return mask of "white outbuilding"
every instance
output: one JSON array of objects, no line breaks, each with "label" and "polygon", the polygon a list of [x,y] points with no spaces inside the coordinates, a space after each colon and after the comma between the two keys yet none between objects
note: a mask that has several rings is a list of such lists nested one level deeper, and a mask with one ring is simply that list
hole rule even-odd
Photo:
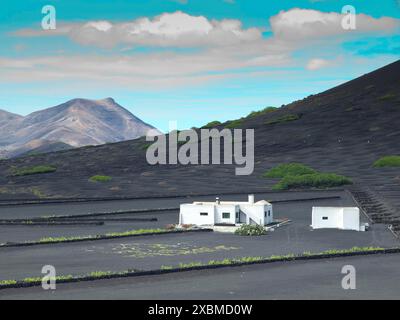
[{"label": "white outbuilding", "polygon": [[256,202],[254,200],[254,195],[248,195],[248,202],[228,201],[220,201],[218,197],[215,202],[194,202],[190,204],[181,204],[180,207],[179,224],[182,225],[186,224],[202,226],[228,225],[249,224],[256,224],[265,226],[273,222],[273,213],[272,204],[264,200]]},{"label": "white outbuilding", "polygon": [[312,223],[311,227],[314,229],[326,229],[331,228],[345,230],[366,231],[368,224],[362,224],[360,221],[360,211],[358,207],[312,207]]}]

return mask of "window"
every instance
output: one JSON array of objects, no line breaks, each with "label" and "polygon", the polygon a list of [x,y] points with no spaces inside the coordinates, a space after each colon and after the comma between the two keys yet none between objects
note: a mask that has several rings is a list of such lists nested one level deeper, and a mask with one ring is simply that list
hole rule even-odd
[{"label": "window", "polygon": [[202,212],[201,211],[200,216],[208,216],[208,212]]},{"label": "window", "polygon": [[271,215],[271,211],[269,210],[265,212],[265,217],[268,217],[266,216],[270,217]]},{"label": "window", "polygon": [[222,214],[222,218],[225,219],[230,219],[230,213],[228,212],[223,212]]},{"label": "window", "polygon": [[328,220],[328,217],[322,217],[322,220]]}]

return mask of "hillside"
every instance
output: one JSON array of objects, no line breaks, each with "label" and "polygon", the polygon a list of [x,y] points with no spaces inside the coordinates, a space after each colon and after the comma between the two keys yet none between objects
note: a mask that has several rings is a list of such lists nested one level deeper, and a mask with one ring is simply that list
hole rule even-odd
[{"label": "hillside", "polygon": [[[153,166],[148,165],[145,158],[145,143],[143,139],[76,149],[0,162],[1,198],[34,197],[60,197],[141,196],[241,192],[269,190],[277,180],[261,178],[262,173],[273,166],[285,162],[301,162],[322,171],[343,174],[352,178],[356,185],[367,187],[384,200],[386,204],[396,210],[400,209],[400,168],[373,168],[372,163],[382,156],[399,154],[400,140],[400,130],[397,125],[400,121],[400,60],[381,69],[322,93],[297,101],[271,112],[263,113],[241,119],[234,124],[239,128],[255,128],[255,172],[250,176],[235,176],[233,166],[229,165],[214,166],[206,165],[189,166],[175,165]],[[56,172],[41,175],[23,176],[10,176],[10,169],[44,164],[52,165],[58,168]],[[105,183],[95,183],[88,180],[92,175],[107,175],[113,178]]]},{"label": "hillside", "polygon": [[32,152],[44,152],[61,150],[89,145],[96,145],[133,139],[143,136],[153,127],[143,122],[117,103],[111,98],[100,100],[74,99],[60,105],[32,113],[24,117],[0,110],[0,156],[5,157],[13,157]]}]

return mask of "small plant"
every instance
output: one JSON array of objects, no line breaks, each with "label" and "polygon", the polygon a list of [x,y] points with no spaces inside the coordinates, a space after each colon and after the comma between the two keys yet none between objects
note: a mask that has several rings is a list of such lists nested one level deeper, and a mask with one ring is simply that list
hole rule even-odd
[{"label": "small plant", "polygon": [[295,176],[307,174],[311,174],[316,173],[316,170],[312,169],[313,168],[307,166],[300,163],[289,163],[285,164],[281,164],[271,169],[265,173],[264,172],[263,177],[270,178],[283,178],[288,175]]},{"label": "small plant", "polygon": [[91,177],[90,176],[89,181],[94,182],[107,182],[113,179],[109,176],[101,175],[95,175]]},{"label": "small plant", "polygon": [[237,235],[244,236],[261,236],[266,234],[266,231],[264,227],[259,225],[249,225],[245,224],[241,226],[235,231],[236,236]]},{"label": "small plant", "polygon": [[378,168],[383,167],[400,167],[400,156],[387,156],[383,157],[374,162],[373,166]]},{"label": "small plant", "polygon": [[21,176],[37,174],[41,174],[54,172],[57,170],[56,167],[48,165],[41,165],[37,166],[29,167],[18,168],[14,168],[12,171],[12,175],[15,176]]},{"label": "small plant", "polygon": [[298,120],[302,117],[301,116],[300,114],[289,114],[267,121],[266,124],[269,125],[284,123]]}]

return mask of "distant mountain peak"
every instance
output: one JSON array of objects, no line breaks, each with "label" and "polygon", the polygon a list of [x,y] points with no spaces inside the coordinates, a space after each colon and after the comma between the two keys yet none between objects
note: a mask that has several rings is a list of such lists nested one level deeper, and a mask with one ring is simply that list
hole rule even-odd
[{"label": "distant mountain peak", "polygon": [[6,111],[0,111],[0,156],[12,156],[20,149],[29,149],[30,142],[43,140],[57,142],[69,145],[75,147],[79,147],[87,145],[96,145],[113,142],[135,139],[146,134],[155,128],[139,119],[126,109],[115,102],[114,98],[108,97],[108,98],[97,100],[93,100],[81,98],[76,98],[59,105],[31,113],[25,117],[12,114]]}]

